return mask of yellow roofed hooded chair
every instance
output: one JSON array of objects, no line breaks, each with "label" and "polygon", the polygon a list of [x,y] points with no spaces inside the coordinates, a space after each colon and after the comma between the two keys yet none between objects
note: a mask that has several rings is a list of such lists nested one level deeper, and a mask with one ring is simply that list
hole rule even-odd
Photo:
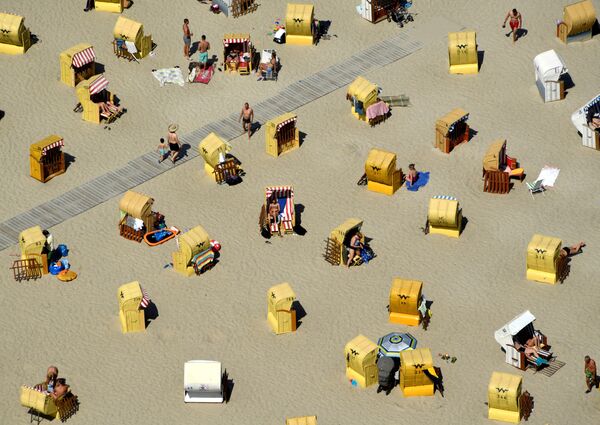
[{"label": "yellow roofed hooded chair", "polygon": [[286,113],[276,118],[269,120],[266,124],[266,130],[265,134],[266,144],[266,153],[275,157],[293,150],[299,148],[300,145],[299,130],[296,126],[297,120],[297,115],[293,113]]},{"label": "yellow roofed hooded chair", "polygon": [[51,135],[34,144],[30,145],[30,175],[34,178],[44,183],[52,178],[65,172],[65,162],[64,153],[61,148],[65,145],[61,136]]},{"label": "yellow roofed hooded chair", "polygon": [[94,2],[95,6],[95,10],[114,13],[122,13],[123,9],[130,7],[130,0],[95,0]]},{"label": "yellow roofed hooded chair", "polygon": [[350,381],[353,386],[358,386],[365,388],[377,383],[378,381],[378,371],[376,363],[379,350],[378,346],[363,335],[359,335],[345,345],[346,376]]},{"label": "yellow roofed hooded chair", "polygon": [[[348,264],[349,248],[352,237],[361,231],[363,221],[358,218],[349,218],[343,223],[331,231],[327,240],[326,250],[324,256],[326,261],[335,266],[339,265],[342,266]],[[360,242],[364,245],[365,243],[365,236],[361,235]],[[353,261],[358,261],[356,259],[357,255]]]},{"label": "yellow roofed hooded chair", "polygon": [[59,56],[61,75],[61,81],[65,84],[71,87],[75,87],[79,83],[84,80],[88,79],[95,75],[96,71],[96,65],[95,60],[96,56],[92,44],[80,43],[62,52]]},{"label": "yellow roofed hooded chair", "polygon": [[149,55],[153,47],[153,43],[151,35],[144,35],[144,31],[143,24],[121,16],[119,16],[113,30],[113,51],[117,57],[124,57],[131,61],[141,59]]},{"label": "yellow roofed hooded chair", "polygon": [[210,269],[214,264],[214,254],[209,236],[203,227],[199,225],[184,233],[177,237],[178,251],[172,253],[173,265],[174,270],[183,275],[188,277],[194,274],[200,274]]},{"label": "yellow roofed hooded chair", "polygon": [[[112,123],[123,113],[123,109],[115,104],[114,94],[107,90],[108,85],[108,81],[103,74],[92,76],[92,77],[77,84],[76,89],[76,93],[79,103],[76,108],[82,111],[82,120],[98,124],[103,120],[108,124]],[[104,102],[107,106],[108,110],[103,110],[100,106],[99,102]]]},{"label": "yellow roofed hooded chair", "polygon": [[142,241],[145,234],[154,230],[156,219],[156,214],[152,210],[154,199],[148,196],[132,191],[127,191],[121,199],[119,203],[120,218],[119,219],[119,232],[124,238],[138,242]]},{"label": "yellow roofed hooded chair", "polygon": [[562,276],[563,267],[567,259],[560,256],[560,252],[562,248],[562,240],[558,238],[535,234],[530,241],[527,247],[526,260],[526,279],[544,283],[553,284],[557,283]]},{"label": "yellow roofed hooded chair", "polygon": [[219,184],[228,183],[232,184],[239,181],[239,177],[242,171],[236,159],[228,155],[232,148],[230,144],[215,133],[213,131],[199,143],[198,148],[200,154],[205,162],[204,168],[206,173],[214,179]]},{"label": "yellow roofed hooded chair", "polygon": [[359,120],[367,121],[367,117],[366,112],[369,107],[378,101],[378,92],[379,94],[378,86],[359,76],[349,85],[346,97],[352,104],[352,114]]},{"label": "yellow roofed hooded chair", "polygon": [[286,282],[272,287],[267,292],[267,319],[270,326],[275,334],[282,334],[296,331],[297,323],[296,310],[292,307],[296,300],[296,296],[289,283]]},{"label": "yellow roofed hooded chair", "polygon": [[467,123],[469,117],[469,113],[460,108],[456,108],[451,111],[436,121],[436,136],[434,146],[441,151],[445,153],[449,153],[458,145],[464,142],[468,142],[470,135],[470,129]]},{"label": "yellow roofed hooded chair", "polygon": [[433,396],[436,385],[436,381],[438,381],[437,387],[442,391],[441,384],[441,378],[438,374],[433,365],[433,360],[430,349],[426,348],[419,348],[412,350],[405,350],[400,352],[400,387],[404,397],[421,396]]},{"label": "yellow roofed hooded chair", "polygon": [[303,45],[311,45],[315,42],[316,36],[316,30],[314,20],[314,5],[310,4],[296,4],[288,3],[286,13],[286,19],[285,23],[286,27],[286,44]]},{"label": "yellow roofed hooded chair", "polygon": [[14,55],[23,54],[31,47],[31,34],[24,24],[24,18],[20,16],[7,13],[0,13],[0,53]]},{"label": "yellow roofed hooded chair", "polygon": [[493,372],[488,385],[488,419],[516,424],[520,422],[522,417],[528,419],[531,409],[531,398],[527,391],[522,392],[522,376],[507,373]]},{"label": "yellow roofed hooded chair", "polygon": [[393,195],[400,187],[404,180],[402,169],[396,169],[396,154],[380,149],[375,148],[370,151],[364,166],[367,179],[367,188],[372,191],[389,195]]},{"label": "yellow roofed hooded chair", "polygon": [[452,74],[477,74],[479,70],[478,54],[477,50],[476,35],[475,31],[466,31],[464,32],[453,32],[448,34],[449,71]]},{"label": "yellow roofed hooded chair", "polygon": [[564,7],[563,19],[557,23],[557,27],[556,34],[559,39],[565,43],[590,40],[593,34],[593,28],[596,21],[596,12],[592,0],[583,0]]},{"label": "yellow roofed hooded chair", "polygon": [[317,425],[317,417],[315,416],[303,416],[305,417],[301,417],[287,418],[286,421],[285,425]]},{"label": "yellow roofed hooded chair", "polygon": [[427,222],[428,228],[428,232],[432,234],[439,234],[454,238],[458,238],[461,234],[463,217],[462,210],[459,205],[459,201],[455,197],[444,195],[436,195],[430,199],[428,213],[428,218]]}]

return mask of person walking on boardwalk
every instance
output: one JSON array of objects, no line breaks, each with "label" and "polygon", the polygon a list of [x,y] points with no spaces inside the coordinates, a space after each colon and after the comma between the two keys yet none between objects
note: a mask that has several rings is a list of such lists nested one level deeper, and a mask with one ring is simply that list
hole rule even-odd
[{"label": "person walking on boardwalk", "polygon": [[502,28],[506,28],[506,23],[510,18],[509,24],[512,32],[513,44],[516,42],[517,36],[517,32],[522,26],[522,17],[520,13],[514,8],[508,12],[505,18]]},{"label": "person walking on boardwalk", "polygon": [[180,153],[181,144],[176,133],[178,129],[178,124],[171,124],[168,128],[169,133],[168,136],[168,143],[170,151],[171,151],[170,158],[173,164],[178,159],[179,151]]},{"label": "person walking on boardwalk", "polygon": [[191,38],[193,35],[190,30],[189,25],[189,21],[186,17],[186,19],[184,19],[183,28],[184,53],[184,57],[189,60],[190,58],[190,52]]},{"label": "person walking on boardwalk", "polygon": [[248,132],[248,140],[251,136],[252,126],[252,122],[254,117],[254,113],[252,108],[250,107],[248,102],[246,102],[241,112],[239,117],[238,122],[243,119],[243,129]]}]

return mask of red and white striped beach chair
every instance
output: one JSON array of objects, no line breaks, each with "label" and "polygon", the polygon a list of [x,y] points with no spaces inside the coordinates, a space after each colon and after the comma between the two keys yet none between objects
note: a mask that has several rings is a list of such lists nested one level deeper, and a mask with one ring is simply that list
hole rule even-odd
[{"label": "red and white striped beach chair", "polygon": [[294,197],[293,188],[290,186],[272,186],[265,189],[266,202],[264,207],[266,212],[273,197],[276,197],[279,203],[280,207],[279,223],[267,221],[271,234],[278,233],[280,232],[279,226],[282,225],[284,233],[289,234],[294,233],[295,222]]}]

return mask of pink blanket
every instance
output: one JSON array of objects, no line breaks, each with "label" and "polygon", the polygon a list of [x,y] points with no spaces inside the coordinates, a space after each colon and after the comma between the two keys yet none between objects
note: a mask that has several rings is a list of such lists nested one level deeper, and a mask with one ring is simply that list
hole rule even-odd
[{"label": "pink blanket", "polygon": [[372,119],[379,116],[385,115],[389,112],[389,108],[387,104],[385,102],[381,101],[379,102],[374,104],[367,108],[366,113],[367,119],[371,120]]}]

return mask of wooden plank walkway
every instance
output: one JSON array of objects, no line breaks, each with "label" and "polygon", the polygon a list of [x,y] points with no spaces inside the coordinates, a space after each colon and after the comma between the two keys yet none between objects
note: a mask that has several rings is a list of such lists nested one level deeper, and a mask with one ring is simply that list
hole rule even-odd
[{"label": "wooden plank walkway", "polygon": [[[128,162],[125,166],[97,177],[51,200],[0,223],[0,251],[17,244],[19,232],[36,224],[47,229],[88,210],[175,167],[166,161],[158,165],[155,152],[149,152]],[[349,84],[358,76],[388,65],[421,49],[424,44],[402,33],[389,39],[376,44],[365,50],[356,53],[342,63],[331,66],[304,79],[294,82],[272,97],[253,105],[256,115],[265,120],[296,109]],[[241,136],[243,132],[236,113],[222,119],[208,124],[181,137],[182,144],[189,144],[187,155],[179,160],[175,166],[186,162],[198,156],[197,143],[211,132],[215,132],[225,140],[230,140]]]}]

